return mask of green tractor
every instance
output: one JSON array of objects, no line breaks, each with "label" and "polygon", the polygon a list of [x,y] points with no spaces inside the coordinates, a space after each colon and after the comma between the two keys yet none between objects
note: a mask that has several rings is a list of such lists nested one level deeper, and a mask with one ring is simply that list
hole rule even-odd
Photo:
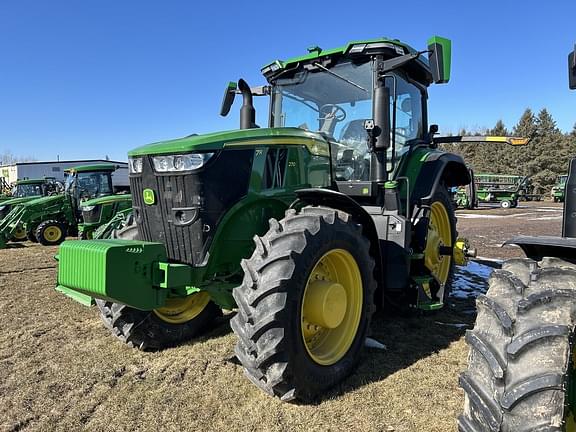
[{"label": "green tractor", "polygon": [[[509,260],[503,263],[502,268],[494,271],[490,278],[488,291],[477,298],[478,313],[474,329],[466,332],[465,340],[470,347],[467,370],[459,378],[465,396],[463,413],[458,418],[459,432],[501,432],[524,431],[576,432],[576,157],[570,161],[569,172],[564,185],[566,192],[561,237],[547,236],[537,237],[521,236],[505,242],[521,247],[527,258]],[[568,56],[570,89],[576,89],[576,49]]]},{"label": "green tractor", "polygon": [[[0,202],[0,221],[6,217],[14,206],[45,196],[59,195],[63,190],[63,185],[52,178],[46,178],[44,179],[26,179],[16,181],[10,191],[10,196]],[[14,231],[12,237],[12,241],[24,241],[27,237],[26,232],[21,223]]]},{"label": "green tractor", "polygon": [[123,214],[131,212],[132,204],[132,198],[130,194],[116,194],[97,197],[80,203],[80,209],[82,213],[82,221],[78,226],[78,235],[79,239],[92,239],[98,228],[112,220],[120,211]]},{"label": "green tractor", "polygon": [[[0,248],[5,247],[6,243],[14,238],[19,239],[25,235],[29,240],[46,245],[57,245],[63,242],[67,235],[76,235],[78,231],[78,224],[81,219],[80,204],[85,200],[113,194],[112,173],[116,170],[116,166],[112,164],[101,164],[99,165],[89,165],[76,167],[68,170],[63,194],[51,195],[33,199],[13,205],[10,211],[0,222]],[[117,202],[99,204],[104,208],[109,207],[116,208]],[[114,214],[109,214],[109,210],[99,210],[111,218]]]},{"label": "green tractor", "polygon": [[552,198],[554,202],[564,202],[565,198],[565,189],[568,175],[561,175],[557,177],[556,184],[552,187],[551,192]]},{"label": "green tractor", "polygon": [[59,182],[52,178],[46,178],[42,179],[25,179],[16,181],[13,185],[10,191],[10,196],[7,196],[0,201],[0,220],[4,218],[10,211],[13,206],[18,204],[23,203],[45,196],[57,195],[63,191],[63,185]]},{"label": "green tractor", "polygon": [[[427,86],[448,81],[450,70],[450,41],[435,36],[422,53],[397,40],[379,39],[357,42],[326,51],[314,46],[302,57],[270,63],[261,70],[269,85],[251,89],[243,79],[228,85],[220,114],[227,115],[236,94],[241,94],[240,130],[198,135],[147,145],[129,152],[134,223],[118,231],[115,240],[64,241],[59,250],[58,290],[88,305],[94,298],[105,325],[124,343],[142,349],[158,349],[177,345],[208,328],[224,308],[238,310],[230,324],[238,339],[236,354],[251,381],[270,394],[285,400],[311,398],[344,378],[357,365],[374,310],[385,305],[433,310],[444,306],[453,264],[464,264],[470,252],[466,240],[458,239],[449,188],[470,183],[470,175],[461,157],[437,149],[440,142],[483,141],[484,137],[435,137],[438,127],[427,123]],[[257,95],[270,97],[269,128],[256,127],[253,100]],[[489,138],[514,144],[516,139]],[[78,268],[89,268],[91,272],[77,272]]]}]

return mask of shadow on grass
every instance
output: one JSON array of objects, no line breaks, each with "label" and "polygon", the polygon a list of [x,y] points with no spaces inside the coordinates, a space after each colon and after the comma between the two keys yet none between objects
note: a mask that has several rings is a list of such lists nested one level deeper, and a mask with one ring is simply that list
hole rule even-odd
[{"label": "shadow on grass", "polygon": [[340,396],[370,383],[380,381],[400,370],[407,368],[422,359],[441,351],[462,337],[466,330],[473,327],[476,316],[475,300],[478,294],[483,293],[487,290],[487,276],[479,278],[476,267],[469,265],[468,267],[457,271],[456,277],[460,286],[463,280],[468,280],[472,286],[469,292],[459,290],[450,297],[444,309],[434,312],[413,311],[406,314],[389,314],[378,313],[374,316],[369,336],[379,342],[384,343],[387,349],[366,348],[358,367],[349,378],[309,404],[318,404],[324,400]]},{"label": "shadow on grass", "polygon": [[5,249],[11,249],[26,248],[26,245],[20,242],[11,242],[6,244]]}]

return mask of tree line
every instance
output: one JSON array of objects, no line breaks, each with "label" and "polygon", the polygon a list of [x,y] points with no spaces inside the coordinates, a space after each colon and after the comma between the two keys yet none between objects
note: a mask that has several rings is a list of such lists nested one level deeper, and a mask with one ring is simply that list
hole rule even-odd
[{"label": "tree line", "polygon": [[443,149],[462,155],[467,164],[477,173],[502,174],[529,176],[536,189],[541,193],[548,193],[556,181],[558,175],[567,174],[568,164],[571,158],[576,156],[576,123],[571,133],[563,133],[557,126],[555,121],[547,110],[543,108],[536,116],[531,109],[526,109],[517,124],[509,131],[500,119],[492,129],[473,131],[461,130],[457,135],[490,135],[528,137],[533,137],[528,145],[520,146],[515,146],[496,144],[442,144]]}]

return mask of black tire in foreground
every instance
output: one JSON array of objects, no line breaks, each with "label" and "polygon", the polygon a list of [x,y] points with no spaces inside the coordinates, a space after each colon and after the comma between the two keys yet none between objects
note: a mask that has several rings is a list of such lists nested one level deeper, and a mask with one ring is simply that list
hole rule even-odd
[{"label": "black tire in foreground", "polygon": [[[241,286],[234,289],[233,294],[238,306],[238,312],[231,322],[232,329],[238,338],[235,353],[245,369],[246,376],[262,390],[285,401],[296,399],[307,401],[316,397],[351,373],[359,360],[374,309],[374,261],[369,252],[369,242],[362,234],[362,227],[347,213],[324,207],[304,207],[300,213],[289,209],[282,220],[271,219],[269,232],[262,237],[254,236],[256,247],[251,259],[241,261],[245,275]],[[330,308],[324,317],[318,312]],[[324,295],[324,303],[318,301]]]},{"label": "black tire in foreground", "polygon": [[477,298],[478,315],[474,329],[465,335],[470,348],[468,369],[460,376],[460,383],[465,393],[464,411],[458,420],[459,431],[464,432],[496,431],[511,432],[575,431],[573,403],[575,371],[573,354],[574,330],[576,319],[576,266],[555,258],[544,258],[541,262],[525,259],[515,259],[505,262],[501,270],[495,270],[491,276],[488,293]]},{"label": "black tire in foreground", "polygon": [[48,220],[40,223],[37,227],[34,233],[35,237],[39,243],[45,246],[49,246],[58,245],[62,243],[65,239],[67,234],[68,228],[65,224],[55,220]]},{"label": "black tire in foreground", "polygon": [[[171,310],[143,311],[121,304],[97,299],[96,303],[99,309],[101,318],[106,326],[116,337],[129,346],[143,350],[158,350],[176,346],[197,336],[209,329],[213,321],[222,314],[220,308],[207,298],[207,293],[200,292],[187,297],[179,304],[174,305]],[[136,240],[138,236],[138,230],[136,225],[132,224],[114,232],[113,238]],[[197,313],[190,313],[193,307]],[[184,303],[187,299],[193,302]],[[194,302],[193,296],[197,296]]]}]

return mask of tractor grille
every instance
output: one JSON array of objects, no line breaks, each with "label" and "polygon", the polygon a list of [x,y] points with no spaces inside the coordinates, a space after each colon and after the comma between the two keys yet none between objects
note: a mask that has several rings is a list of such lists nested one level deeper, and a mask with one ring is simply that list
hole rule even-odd
[{"label": "tractor grille", "polygon": [[100,217],[102,209],[102,205],[96,205],[92,210],[88,211],[82,211],[82,218],[85,224],[86,223],[97,223],[100,221]]},{"label": "tractor grille", "polygon": [[[204,266],[208,258],[207,253],[220,222],[226,211],[247,194],[252,166],[254,150],[223,150],[209,160],[206,166],[196,172],[190,173],[162,175],[154,172],[150,158],[144,158],[142,175],[132,175],[130,179],[132,192],[134,213],[142,239],[148,241],[163,242],[166,246],[167,255],[170,260],[197,266]],[[154,190],[155,200],[154,205],[145,205],[143,198],[144,189]]]}]

